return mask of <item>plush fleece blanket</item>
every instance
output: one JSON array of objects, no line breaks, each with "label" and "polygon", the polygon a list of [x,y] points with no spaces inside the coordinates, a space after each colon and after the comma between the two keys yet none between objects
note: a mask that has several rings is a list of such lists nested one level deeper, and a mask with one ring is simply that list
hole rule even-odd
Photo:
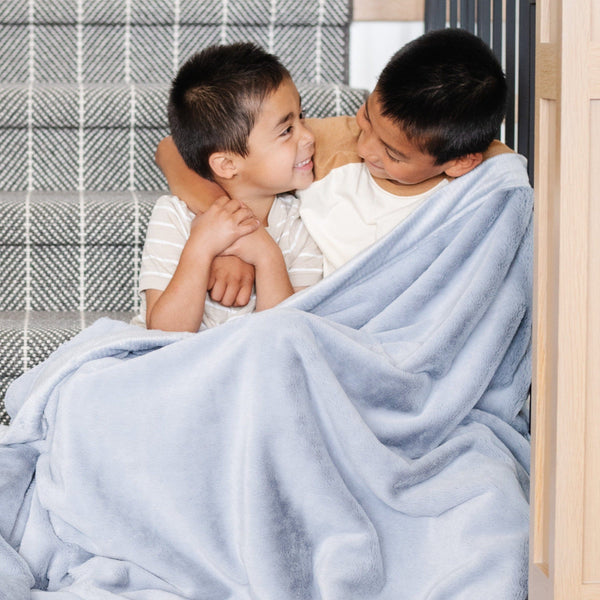
[{"label": "plush fleece blanket", "polygon": [[98,321],[12,385],[6,401],[14,420],[0,438],[0,597],[4,600],[144,599],[329,600],[518,600],[526,597],[529,445],[524,411],[530,382],[532,271],[532,194],[520,157],[503,154],[443,188],[410,219],[323,282],[277,307],[198,334],[166,334],[108,320]]}]

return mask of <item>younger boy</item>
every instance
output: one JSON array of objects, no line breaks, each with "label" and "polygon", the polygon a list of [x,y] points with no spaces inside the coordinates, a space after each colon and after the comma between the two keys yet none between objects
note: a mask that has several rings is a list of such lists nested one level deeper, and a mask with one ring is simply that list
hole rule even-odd
[{"label": "younger boy", "polygon": [[[301,288],[314,284],[322,275],[322,256],[300,220],[298,200],[291,194],[277,195],[309,186],[313,179],[314,137],[304,125],[299,95],[289,74],[276,57],[251,44],[210,47],[188,60],[181,68],[172,85],[169,101],[169,121],[174,142],[186,165],[197,174],[218,184],[228,194],[219,198],[202,214],[196,216],[175,196],[164,196],[157,201],[148,228],[140,276],[140,288],[145,305],[142,311],[147,327],[166,330],[193,331],[223,323],[233,315],[272,307]],[[256,269],[256,295],[245,309],[230,309],[207,299],[211,262],[220,254],[237,256]]]},{"label": "younger boy", "polygon": [[[510,149],[494,140],[504,117],[507,94],[505,78],[500,65],[491,51],[479,38],[463,30],[447,29],[427,33],[408,44],[392,57],[380,76],[376,88],[354,117],[340,117],[308,121],[316,140],[315,163],[315,183],[299,194],[303,221],[324,254],[324,274],[328,275],[360,251],[379,239],[422,206],[439,187],[472,170],[484,160]],[[158,146],[157,162],[167,177],[170,186],[194,211],[205,210],[210,203],[211,191],[205,189],[195,174],[186,169],[167,138]],[[247,286],[240,290],[236,283],[241,275],[235,275],[224,284],[215,286],[212,296],[243,303],[247,292]]]}]

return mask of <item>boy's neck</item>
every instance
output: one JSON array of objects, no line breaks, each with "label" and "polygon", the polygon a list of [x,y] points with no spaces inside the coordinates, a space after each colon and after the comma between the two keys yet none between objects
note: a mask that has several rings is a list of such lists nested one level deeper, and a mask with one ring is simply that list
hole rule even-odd
[{"label": "boy's neck", "polygon": [[231,198],[240,200],[251,210],[265,228],[268,224],[268,216],[276,196],[261,193],[254,190],[249,190],[233,185],[229,182],[223,181],[219,183]]},{"label": "boy's neck", "polygon": [[422,194],[432,189],[443,180],[446,179],[450,180],[450,177],[442,175],[438,175],[419,183],[410,185],[406,184],[402,184],[389,180],[372,177],[376,184],[384,190],[399,196],[414,196]]},{"label": "boy's neck", "polygon": [[266,197],[244,198],[239,197],[239,200],[245,204],[254,214],[264,227],[268,227],[268,217],[276,196],[264,196]]}]

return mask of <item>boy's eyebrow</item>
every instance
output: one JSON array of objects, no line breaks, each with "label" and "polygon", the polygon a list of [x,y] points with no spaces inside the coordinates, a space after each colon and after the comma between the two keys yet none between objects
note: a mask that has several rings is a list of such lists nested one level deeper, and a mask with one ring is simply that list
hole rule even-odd
[{"label": "boy's eyebrow", "polygon": [[381,139],[382,144],[386,147],[387,150],[401,158],[406,159],[409,157],[404,153],[390,146],[382,140]]},{"label": "boy's eyebrow", "polygon": [[[399,157],[404,159],[408,158],[406,154],[396,149],[388,144],[380,138],[379,139],[382,144],[386,149]],[[368,111],[368,103],[372,95],[369,95],[364,104],[365,108],[365,115],[368,121],[370,122]]]},{"label": "boy's eyebrow", "polygon": [[[277,129],[287,122],[293,119],[295,116],[294,112],[290,111],[288,114],[281,118],[275,126],[274,129]],[[302,110],[302,105],[301,98],[299,95],[299,111],[301,114]]]},{"label": "boy's eyebrow", "polygon": [[[289,121],[294,119],[296,115],[293,111],[290,111],[289,113],[281,118],[274,127],[274,129],[277,129]],[[300,113],[302,112],[301,103],[300,106],[299,111]]]},{"label": "boy's eyebrow", "polygon": [[277,123],[273,129],[277,129],[290,120],[294,118],[294,114],[293,112],[289,112],[289,113],[281,118]]}]

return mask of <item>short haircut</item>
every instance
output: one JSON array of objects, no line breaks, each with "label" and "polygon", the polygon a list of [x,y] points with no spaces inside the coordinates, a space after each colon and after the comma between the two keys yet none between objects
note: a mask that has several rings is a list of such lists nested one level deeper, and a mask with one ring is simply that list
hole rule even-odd
[{"label": "short haircut", "polygon": [[209,156],[215,152],[226,151],[243,156],[248,155],[248,138],[257,118],[264,98],[278,89],[282,82],[291,76],[277,57],[250,43],[236,43],[231,45],[211,46],[192,56],[182,65],[171,86],[168,107],[169,124],[175,145],[188,167],[207,179],[214,179],[209,163]]},{"label": "short haircut", "polygon": [[444,29],[429,32],[407,44],[391,58],[379,77],[376,88],[384,115],[400,125],[408,137],[423,151],[434,157],[438,165],[471,153],[483,152],[498,134],[505,115],[507,98],[507,85],[501,66],[489,47],[476,36],[460,29]]}]

